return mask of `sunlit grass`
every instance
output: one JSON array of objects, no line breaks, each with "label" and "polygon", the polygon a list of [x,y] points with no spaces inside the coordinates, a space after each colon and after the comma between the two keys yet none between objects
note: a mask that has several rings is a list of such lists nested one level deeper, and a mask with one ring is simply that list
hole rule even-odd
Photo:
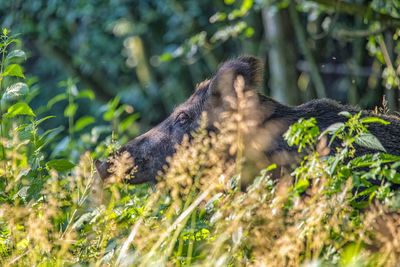
[{"label": "sunlit grass", "polygon": [[[49,161],[42,150],[44,144],[52,139],[41,140],[37,128],[40,123],[28,114],[19,114],[15,121],[3,120],[1,138],[3,156],[1,161],[0,228],[0,263],[5,266],[111,265],[128,266],[298,266],[302,265],[319,266],[333,265],[348,266],[397,266],[400,252],[399,196],[394,188],[400,158],[382,153],[357,157],[354,145],[358,137],[368,130],[365,121],[359,120],[359,114],[353,115],[345,114],[349,120],[331,131],[342,144],[331,156],[327,144],[330,135],[326,132],[322,137],[314,119],[302,120],[292,126],[285,136],[289,143],[300,148],[304,157],[296,165],[293,172],[275,172],[278,167],[273,164],[264,166],[255,176],[243,178],[247,167],[255,165],[246,157],[248,149],[258,145],[253,140],[255,103],[251,94],[245,93],[243,79],[238,77],[235,83],[237,99],[230,99],[230,109],[223,115],[217,133],[206,132],[206,117],[202,119],[199,129],[190,141],[186,137],[169,161],[169,165],[160,176],[157,185],[130,186],[122,182],[130,159],[125,156],[115,166],[115,180],[104,184],[95,172],[91,152],[81,153],[79,163],[74,167],[69,158]],[[71,155],[83,150],[77,142]],[[378,185],[369,182],[379,181]]]}]

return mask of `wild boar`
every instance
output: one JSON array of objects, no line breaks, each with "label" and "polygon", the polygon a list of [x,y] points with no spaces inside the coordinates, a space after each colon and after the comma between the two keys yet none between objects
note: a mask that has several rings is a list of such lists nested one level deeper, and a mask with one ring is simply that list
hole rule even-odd
[{"label": "wild boar", "polygon": [[[222,64],[215,75],[210,79],[199,84],[191,97],[185,102],[176,108],[168,118],[152,129],[127,143],[115,154],[105,161],[96,160],[95,165],[101,178],[106,179],[118,169],[118,163],[110,159],[127,151],[131,162],[135,167],[134,176],[124,179],[130,183],[137,184],[147,182],[156,182],[157,173],[167,164],[166,158],[174,154],[177,145],[181,143],[185,135],[189,135],[199,127],[199,121],[204,111],[208,118],[208,131],[214,131],[214,123],[221,120],[221,115],[228,107],[229,99],[237,97],[234,87],[234,81],[239,76],[243,77],[245,92],[254,92],[253,100],[257,102],[254,109],[254,113],[259,125],[272,125],[272,127],[266,127],[267,131],[260,131],[261,137],[269,140],[268,145],[265,145],[264,154],[272,158],[282,152],[291,152],[297,149],[289,147],[282,136],[291,124],[302,118],[316,118],[321,131],[325,129],[334,123],[346,121],[345,117],[338,114],[343,111],[347,111],[353,114],[359,112],[358,108],[342,105],[333,100],[325,99],[313,100],[301,105],[292,107],[280,103],[257,92],[262,83],[263,67],[260,61],[253,57],[240,57]],[[367,111],[362,111],[363,116],[379,116],[391,123],[387,125],[371,124],[369,129],[380,141],[388,153],[400,155],[400,120],[394,116],[377,115]],[[363,154],[373,151],[359,146],[358,153]],[[129,168],[123,172],[129,173],[133,168]]]}]

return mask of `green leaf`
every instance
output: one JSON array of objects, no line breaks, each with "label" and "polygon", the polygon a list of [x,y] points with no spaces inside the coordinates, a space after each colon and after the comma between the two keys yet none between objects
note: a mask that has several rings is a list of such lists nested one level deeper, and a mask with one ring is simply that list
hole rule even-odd
[{"label": "green leaf", "polygon": [[76,165],[71,162],[65,159],[53,159],[55,160],[51,160],[45,164],[48,169],[55,169],[55,170],[60,172],[67,171],[73,168]]},{"label": "green leaf", "polygon": [[119,127],[121,131],[125,131],[133,125],[134,125],[135,121],[140,117],[140,115],[139,113],[135,113],[129,116],[125,119],[123,120],[119,123]]},{"label": "green leaf", "polygon": [[91,116],[83,116],[76,121],[75,126],[75,131],[79,131],[83,129],[87,126],[94,123],[95,122],[95,118]]},{"label": "green leaf", "polygon": [[113,112],[110,110],[109,110],[103,114],[103,119],[106,121],[111,121],[114,116],[114,112]]},{"label": "green leaf", "polygon": [[159,58],[160,62],[168,62],[172,60],[174,58],[172,54],[168,52],[163,53],[162,56],[161,54]]},{"label": "green leaf", "polygon": [[109,106],[110,105],[109,107],[112,109],[116,109],[119,105],[120,101],[120,96],[117,96],[109,102]]},{"label": "green leaf", "polygon": [[300,179],[296,184],[294,190],[298,193],[300,194],[304,192],[308,188],[310,184],[308,180],[309,179]]},{"label": "green leaf", "polygon": [[264,169],[266,172],[269,172],[279,167],[278,166],[278,165],[274,163],[275,164],[271,164]]},{"label": "green leaf", "polygon": [[38,120],[34,123],[36,123],[36,126],[40,125],[41,123],[49,119],[56,118],[56,116],[52,115],[48,116],[47,116]]},{"label": "green leaf", "polygon": [[247,27],[244,33],[246,37],[250,38],[253,37],[253,36],[255,32],[254,28],[250,27]]},{"label": "green leaf", "polygon": [[8,108],[7,112],[4,116],[7,118],[12,118],[19,115],[36,116],[34,112],[32,110],[27,103],[23,102],[19,102],[15,104]]},{"label": "green leaf", "polygon": [[55,96],[51,99],[48,102],[47,107],[50,108],[55,104],[63,100],[67,99],[67,95],[66,93],[63,93],[59,94]]},{"label": "green leaf", "polygon": [[57,143],[59,144],[57,144],[53,147],[51,156],[54,157],[59,155],[66,150],[69,149],[70,144],[72,143],[70,138],[69,136],[65,136],[62,140]]},{"label": "green leaf", "polygon": [[225,21],[227,17],[227,14],[224,12],[216,12],[215,14],[211,16],[209,20],[211,24],[212,23],[218,22]]},{"label": "green leaf", "polygon": [[400,184],[400,173],[399,173],[394,169],[388,169],[383,172],[387,179],[392,182],[396,184]]},{"label": "green leaf", "polygon": [[9,60],[15,58],[23,58],[25,60],[27,59],[26,54],[23,50],[17,50],[19,49],[15,50],[14,50],[9,53],[6,58],[7,59]]},{"label": "green leaf", "polygon": [[[329,167],[328,171],[329,175],[333,175],[336,170],[336,169],[338,165],[341,160],[341,157],[336,157],[335,156],[334,161]],[[344,148],[344,153],[347,153],[348,148]]]},{"label": "green leaf", "polygon": [[341,266],[357,266],[357,260],[359,259],[359,255],[362,247],[360,243],[350,243],[346,245],[341,254],[340,263]]},{"label": "green leaf", "polygon": [[361,156],[355,158],[349,162],[349,165],[353,168],[361,168],[368,167],[374,164],[375,163],[379,162],[382,164],[397,162],[400,162],[400,156],[398,156],[382,153],[378,153],[374,154],[368,154]]},{"label": "green leaf", "polygon": [[364,124],[373,123],[377,123],[381,124],[386,125],[390,124],[390,122],[380,118],[376,117],[364,117],[366,118],[362,118],[361,121]]},{"label": "green leaf", "polygon": [[75,114],[78,107],[76,104],[72,103],[73,104],[69,104],[64,111],[64,116],[67,117],[73,117]]},{"label": "green leaf", "polygon": [[345,125],[344,123],[339,122],[337,123],[332,124],[322,132],[320,136],[322,136],[328,133],[330,134],[334,134],[335,133]]},{"label": "green leaf", "polygon": [[38,146],[35,151],[39,151],[40,150],[49,143],[56,137],[64,130],[64,128],[63,126],[59,126],[59,127],[51,129],[42,134],[38,142]]},{"label": "green leaf", "polygon": [[12,76],[16,77],[25,78],[23,71],[20,65],[16,64],[10,64],[5,70],[2,75],[3,77]]},{"label": "green leaf", "polygon": [[385,152],[387,151],[385,149],[377,137],[370,133],[364,133],[355,139],[355,143],[363,147],[371,149],[378,150]]},{"label": "green leaf", "polygon": [[[24,251],[29,247],[30,241],[29,243],[28,239],[24,238],[19,241],[18,242],[16,245],[16,250],[19,251]],[[25,197],[24,200],[26,197],[25,195]]]},{"label": "green leaf", "polygon": [[352,116],[351,113],[350,113],[347,111],[343,111],[338,114],[341,115],[345,117],[350,118]]},{"label": "green leaf", "polygon": [[339,133],[344,129],[345,125],[344,123],[339,122],[337,123],[331,124],[329,127],[322,132],[318,139],[321,139],[324,135],[328,134],[332,135],[332,136],[329,142],[328,146],[331,146],[334,141]]},{"label": "green leaf", "polygon": [[92,100],[96,97],[95,96],[92,90],[87,89],[87,90],[80,91],[76,97],[79,98],[87,98]]},{"label": "green leaf", "polygon": [[2,100],[7,102],[10,101],[18,100],[19,97],[26,95],[29,91],[28,87],[25,83],[19,82],[18,82],[6,88],[6,89],[2,97]]}]

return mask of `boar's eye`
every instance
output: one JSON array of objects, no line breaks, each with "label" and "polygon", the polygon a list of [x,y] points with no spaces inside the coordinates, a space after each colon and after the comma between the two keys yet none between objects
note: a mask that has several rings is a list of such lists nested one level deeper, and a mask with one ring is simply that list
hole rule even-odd
[{"label": "boar's eye", "polygon": [[179,124],[180,126],[184,126],[190,122],[190,117],[187,113],[183,112],[181,112],[176,118],[175,123]]}]

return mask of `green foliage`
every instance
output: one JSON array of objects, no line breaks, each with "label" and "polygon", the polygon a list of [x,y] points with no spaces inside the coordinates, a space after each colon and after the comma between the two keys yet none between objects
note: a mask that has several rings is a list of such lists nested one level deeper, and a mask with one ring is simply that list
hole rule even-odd
[{"label": "green foliage", "polygon": [[389,14],[394,17],[399,18],[400,18],[400,1],[396,0],[391,0],[387,1],[383,0],[373,0],[371,4],[371,7],[375,10],[384,14]]},{"label": "green foliage", "polygon": [[[321,134],[315,119],[303,119],[293,125],[285,135],[289,145],[297,147],[304,157],[296,166],[288,182],[282,177],[282,182],[271,179],[270,174],[277,166],[266,167],[244,193],[239,190],[240,174],[231,172],[232,168],[211,144],[227,152],[224,139],[199,132],[192,145],[181,146],[182,159],[177,155],[171,164],[176,166],[164,175],[170,179],[159,184],[155,190],[147,186],[132,186],[123,184],[99,185],[92,160],[109,154],[130,138],[138,134],[138,110],[144,115],[141,123],[145,128],[156,122],[191,92],[193,85],[209,75],[221,61],[234,54],[264,55],[270,44],[265,45],[261,14],[267,11],[282,12],[292,1],[140,1],[92,1],[79,2],[59,1],[1,1],[0,13],[5,25],[11,25],[23,33],[31,52],[26,54],[21,47],[21,42],[6,29],[2,30],[0,46],[1,63],[0,76],[0,264],[28,266],[79,265],[218,265],[222,266],[263,265],[287,266],[312,265],[373,266],[396,262],[398,255],[397,234],[374,228],[376,219],[382,219],[387,229],[397,229],[396,220],[391,221],[391,213],[375,209],[380,208],[398,212],[399,157],[386,154],[378,139],[367,131],[370,123],[388,123],[378,118],[343,113],[344,122],[332,125]],[[319,62],[331,62],[342,56],[343,65],[369,64],[373,69],[364,80],[351,71],[339,79],[335,76],[349,96],[356,85],[360,95],[370,92],[361,105],[374,103],[381,73],[385,90],[399,87],[398,58],[400,31],[391,31],[390,22],[376,20],[376,13],[398,18],[398,1],[371,1],[362,15],[355,18],[335,12],[344,5],[321,6],[315,1],[297,1],[308,36],[307,40]],[[363,42],[349,43],[346,38],[353,39],[360,34],[368,40],[367,48],[372,58],[362,58]],[[308,71],[300,70],[299,81],[306,81],[303,90],[309,90]],[[381,153],[357,156],[357,149],[378,149]],[[349,58],[347,45],[357,52]],[[28,57],[31,63],[23,69],[22,64]],[[37,74],[40,80],[31,79],[29,73]],[[356,6],[360,1],[342,1]],[[96,97],[101,97],[106,103],[99,103]],[[337,143],[335,152],[330,148]]]},{"label": "green foliage", "polygon": [[[64,87],[66,92],[55,96],[47,105],[33,109],[30,105],[30,100],[35,98],[35,92],[30,90],[19,62],[26,59],[26,55],[19,47],[19,40],[6,29],[3,29],[0,42],[2,60],[0,67],[1,116],[0,207],[2,214],[0,218],[0,262],[10,262],[16,257],[24,257],[32,247],[38,246],[38,250],[31,255],[41,264],[60,264],[66,260],[53,258],[50,253],[63,253],[63,248],[55,245],[59,239],[69,236],[70,232],[81,228],[86,218],[95,220],[95,216],[104,215],[95,225],[107,224],[108,220],[116,218],[114,207],[118,207],[118,202],[113,202],[109,208],[95,211],[88,207],[87,199],[93,184],[93,166],[90,168],[91,156],[85,153],[89,148],[97,146],[97,150],[92,153],[98,157],[106,152],[106,147],[97,144],[100,134],[111,134],[102,126],[94,126],[90,134],[82,134],[79,139],[74,137],[74,133],[80,133],[95,122],[95,118],[91,116],[82,116],[77,119],[78,100],[83,99],[93,100],[94,94],[89,90],[79,91],[72,78],[60,83]],[[41,125],[57,116],[43,116],[44,112],[66,101],[64,114],[69,120],[67,137],[62,138],[62,134],[66,130],[62,127],[44,130]],[[91,245],[93,240],[86,239],[86,233],[92,234],[94,231],[88,226],[82,230],[82,236],[71,249],[76,250],[80,245],[85,246],[79,252],[81,261],[88,261],[94,254]],[[122,105],[122,110],[114,114],[108,121],[118,120],[129,111],[127,116],[122,119],[134,124],[137,117],[126,105]],[[139,205],[126,204],[123,214],[118,220],[122,226],[134,214],[140,214]],[[87,169],[83,169],[79,179],[71,183],[69,174],[76,167],[78,158],[81,162],[86,158],[90,163]],[[125,134],[128,128],[126,123],[120,126],[116,123],[116,131]],[[14,209],[12,216],[2,213],[8,211],[8,204]],[[33,238],[29,238],[29,231],[34,231]],[[29,261],[23,260],[17,263],[23,265]],[[133,200],[124,198],[122,204]],[[108,105],[102,109],[108,109]],[[117,105],[119,100],[114,101]]]},{"label": "green foliage", "polygon": [[304,148],[311,146],[315,143],[316,139],[320,134],[319,128],[316,126],[316,122],[315,118],[307,119],[300,119],[297,124],[293,124],[285,134],[284,136],[290,146],[294,145],[298,146],[298,152],[302,152]]},{"label": "green foliage", "polygon": [[46,163],[46,167],[49,169],[54,169],[59,172],[63,172],[71,169],[76,165],[65,159],[53,159],[55,160],[51,160]]},{"label": "green foliage", "polygon": [[[334,124],[321,134],[315,119],[302,119],[291,126],[285,136],[290,146],[297,146],[304,157],[293,173],[294,181],[288,188],[270,178],[270,173],[278,168],[276,164],[266,167],[244,193],[239,190],[240,175],[228,170],[237,170],[223,156],[233,140],[227,137],[231,132],[210,136],[202,127],[194,136],[192,143],[183,143],[171,162],[171,170],[165,174],[166,179],[154,190],[146,186],[132,186],[121,184],[100,185],[94,173],[92,158],[109,153],[117,147],[109,137],[107,146],[96,143],[100,134],[111,135],[95,123],[95,118],[88,115],[76,117],[80,99],[94,99],[91,90],[79,90],[72,78],[59,83],[66,90],[52,99],[46,106],[33,109],[29,106],[30,92],[22,77],[9,76],[4,81],[10,84],[3,92],[4,105],[9,105],[3,116],[2,125],[4,136],[1,180],[0,211],[4,216],[0,217],[0,261],[5,264],[38,265],[96,264],[101,265],[140,264],[208,265],[220,262],[224,265],[247,264],[263,261],[279,265],[283,263],[279,253],[298,241],[308,246],[300,250],[287,252],[290,257],[298,257],[299,261],[305,263],[311,260],[311,250],[322,263],[352,264],[365,254],[364,262],[372,262],[377,255],[366,250],[366,241],[354,240],[352,236],[361,232],[365,236],[370,236],[368,220],[365,227],[360,221],[366,220],[361,209],[368,207],[376,200],[393,208],[396,202],[396,191],[392,188],[400,183],[399,167],[400,157],[381,153],[355,156],[359,146],[381,150],[381,144],[367,130],[371,123],[388,124],[380,118],[343,113],[346,122]],[[118,96],[100,108],[102,118],[113,126],[115,135],[122,139],[138,117],[129,105],[121,104]],[[64,104],[64,114],[70,122],[66,130],[59,127],[45,131],[40,127],[46,122],[52,120],[54,116],[42,116],[43,112]],[[335,154],[326,155],[325,150],[335,142],[340,144]],[[301,237],[306,232],[324,236],[316,240]],[[84,129],[91,129],[92,136],[79,135]],[[68,133],[67,137],[59,136],[64,130]],[[330,141],[321,145],[328,136]],[[51,147],[52,152],[48,153],[46,147]]]},{"label": "green foliage", "polygon": [[[387,125],[389,122],[377,117],[361,117],[362,113],[360,112],[354,115],[347,112],[340,113],[347,118],[346,122],[333,124],[320,134],[316,120],[313,118],[307,120],[301,119],[296,123],[291,126],[284,136],[290,146],[296,146],[300,152],[307,148],[310,152],[293,172],[296,177],[295,192],[302,193],[310,186],[309,180],[316,175],[326,174],[330,176],[327,193],[330,194],[340,192],[351,175],[352,185],[355,191],[352,204],[359,206],[366,206],[376,197],[381,200],[386,200],[393,196],[395,192],[391,188],[400,183],[399,168],[400,157],[383,153],[369,154],[363,156],[355,157],[357,150],[356,145],[373,150],[379,150],[385,152],[385,150],[377,138],[368,131],[368,125],[372,123]],[[337,147],[333,154],[326,156],[322,161],[320,158],[322,152],[325,157],[326,151],[335,143]],[[329,134],[329,142],[327,148],[323,138]],[[317,140],[321,140],[319,144],[316,144]]]},{"label": "green foliage", "polygon": [[[7,57],[31,58],[27,71],[38,76],[41,82],[40,96],[33,101],[32,105],[43,106],[52,98],[62,92],[65,88],[57,88],[56,83],[73,75],[77,87],[90,87],[97,98],[86,105],[81,105],[77,113],[95,117],[101,101],[108,101],[118,95],[122,103],[132,105],[138,112],[148,115],[140,121],[144,128],[149,128],[167,115],[174,107],[191,93],[195,84],[208,77],[223,60],[242,54],[250,54],[265,58],[273,45],[269,42],[263,18],[270,12],[286,14],[290,0],[196,1],[163,1],[131,0],[70,2],[57,0],[49,2],[34,1],[1,1],[0,6],[2,25],[21,33],[30,52],[26,54],[17,50]],[[378,104],[385,88],[397,88],[399,83],[396,68],[398,60],[398,27],[397,14],[398,1],[375,0],[363,3],[353,0],[348,0],[338,7],[331,1],[295,1],[307,41],[326,78],[338,81],[326,84],[327,94],[367,108]],[[306,99],[295,99],[299,102],[313,98],[313,85],[308,71],[302,68],[297,70],[300,76],[294,78],[302,81],[301,89],[309,93],[301,95]],[[68,125],[68,119],[60,116],[43,126],[50,128],[56,125]],[[300,43],[289,29],[287,43]],[[291,18],[284,14],[282,23],[290,29]],[[298,49],[294,49],[296,60],[302,61],[303,57]],[[341,70],[339,76],[331,72],[330,64]],[[284,69],[293,69],[296,64],[283,64]],[[369,56],[365,54],[365,44],[368,40]],[[279,88],[268,88],[267,93],[273,93]],[[351,71],[342,70],[342,66],[350,66]],[[390,110],[395,110],[398,105],[389,105]],[[277,64],[270,62],[268,69]],[[266,81],[265,88],[272,83]],[[271,81],[275,77],[265,77]]]}]

